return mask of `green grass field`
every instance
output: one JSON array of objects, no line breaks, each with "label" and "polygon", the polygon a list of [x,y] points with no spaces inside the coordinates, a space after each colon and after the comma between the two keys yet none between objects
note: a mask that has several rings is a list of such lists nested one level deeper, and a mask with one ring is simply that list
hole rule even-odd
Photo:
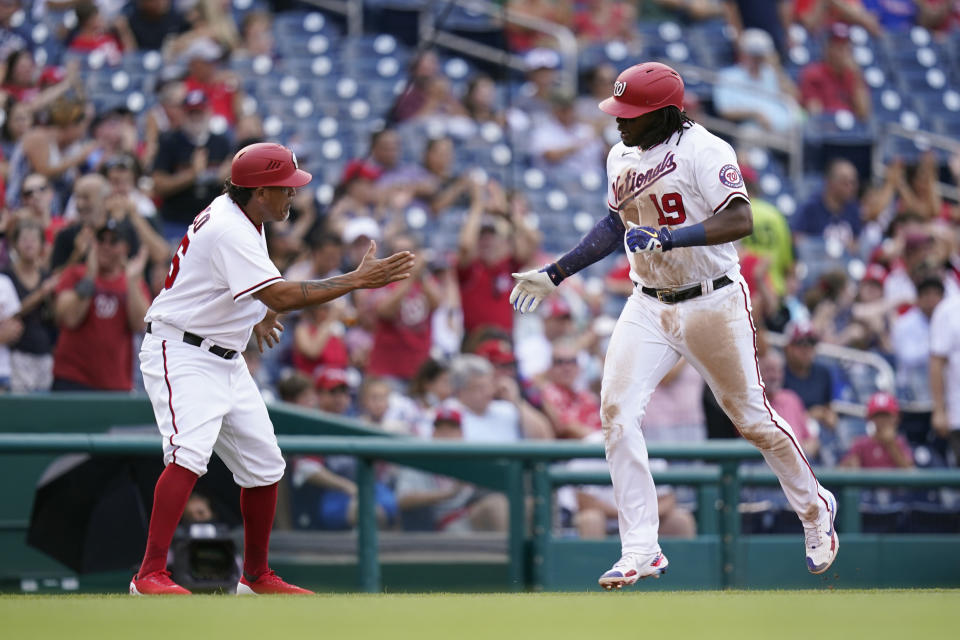
[{"label": "green grass field", "polygon": [[819,640],[824,638],[922,640],[958,637],[960,590],[869,591],[687,592],[646,593],[641,588],[630,592],[563,594],[530,594],[326,595],[295,597],[238,598],[223,596],[194,596],[187,598],[132,598],[128,596],[0,596],[0,637],[21,640],[61,638],[65,640],[242,639],[279,640],[369,638],[393,640],[446,638],[459,640],[490,639],[544,640],[614,638],[710,639]]}]

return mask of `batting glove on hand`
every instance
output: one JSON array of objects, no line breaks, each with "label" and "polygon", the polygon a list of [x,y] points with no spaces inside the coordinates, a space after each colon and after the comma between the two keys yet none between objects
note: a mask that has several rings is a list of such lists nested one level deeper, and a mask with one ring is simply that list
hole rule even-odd
[{"label": "batting glove on hand", "polygon": [[673,248],[673,241],[671,233],[668,227],[663,227],[656,229],[651,227],[641,226],[628,222],[628,229],[626,233],[626,238],[627,246],[632,253],[651,252],[666,252]]},{"label": "batting glove on hand", "polygon": [[511,293],[509,300],[514,309],[524,313],[534,311],[542,300],[556,289],[556,285],[551,280],[547,273],[543,271],[532,270],[521,273],[513,273],[512,275],[517,282]]}]

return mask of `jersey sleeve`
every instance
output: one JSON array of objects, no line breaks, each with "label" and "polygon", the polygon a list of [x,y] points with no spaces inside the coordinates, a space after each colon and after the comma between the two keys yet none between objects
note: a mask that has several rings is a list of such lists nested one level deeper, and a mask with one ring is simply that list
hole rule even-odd
[{"label": "jersey sleeve", "polygon": [[734,151],[730,145],[718,139],[697,150],[694,164],[696,183],[703,197],[714,215],[727,206],[735,197],[740,197],[749,202],[744,183]]},{"label": "jersey sleeve", "polygon": [[283,279],[279,271],[270,259],[266,251],[253,236],[238,229],[223,234],[215,244],[212,255],[213,270],[219,278],[226,283],[235,301],[252,294],[267,286]]}]

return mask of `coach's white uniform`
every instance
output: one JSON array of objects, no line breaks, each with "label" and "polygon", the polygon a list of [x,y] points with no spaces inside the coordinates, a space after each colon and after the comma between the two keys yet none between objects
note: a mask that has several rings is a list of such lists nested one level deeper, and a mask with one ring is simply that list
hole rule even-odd
[{"label": "coach's white uniform", "polygon": [[[217,451],[241,487],[267,486],[276,482],[283,476],[284,464],[263,399],[239,353],[245,349],[255,324],[264,318],[267,308],[251,294],[283,278],[269,257],[263,227],[254,224],[228,196],[222,194],[194,219],[175,254],[163,290],[152,303],[145,317],[150,327],[140,352],[142,376],[163,438],[164,459],[203,476],[212,451]],[[184,332],[205,338],[199,347],[184,342]],[[234,351],[233,358],[224,358],[209,349]]]},{"label": "coach's white uniform", "polygon": [[[749,294],[739,271],[738,255],[732,242],[719,245],[677,248],[665,253],[632,254],[624,245],[632,267],[630,275],[637,287],[625,306],[610,340],[602,379],[601,416],[617,507],[623,553],[655,554],[659,551],[657,497],[641,427],[645,409],[654,388],[683,355],[701,374],[741,434],[758,447],[779,478],[789,502],[803,521],[813,522],[819,513],[818,498],[819,485],[790,427],[769,405],[760,380]],[[665,142],[645,151],[619,143],[610,150],[607,162],[609,207],[626,222],[657,228],[666,225],[680,227],[700,223],[729,205],[736,197],[748,200],[733,149],[696,123]],[[702,286],[703,295],[670,305],[640,291],[640,287],[683,289]],[[726,276],[733,282],[714,290],[714,280]]]}]

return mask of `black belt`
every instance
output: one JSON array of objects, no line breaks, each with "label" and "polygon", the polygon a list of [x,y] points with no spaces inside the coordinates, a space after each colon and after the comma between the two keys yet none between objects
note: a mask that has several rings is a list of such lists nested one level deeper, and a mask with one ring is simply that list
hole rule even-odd
[{"label": "black belt", "polygon": [[[237,350],[227,349],[216,345],[212,345],[205,349],[217,356],[229,360],[236,358],[238,354]],[[183,334],[183,342],[203,349],[202,345],[204,338],[198,335],[184,331]],[[152,321],[146,324],[146,333],[152,333]]]},{"label": "black belt", "polygon": [[[647,295],[656,298],[663,303],[672,304],[698,297],[703,294],[702,285],[698,285],[689,288],[677,290],[668,288],[662,289],[656,289],[642,286],[641,291]],[[712,281],[714,291],[726,286],[733,282],[728,276],[725,275]]]}]

